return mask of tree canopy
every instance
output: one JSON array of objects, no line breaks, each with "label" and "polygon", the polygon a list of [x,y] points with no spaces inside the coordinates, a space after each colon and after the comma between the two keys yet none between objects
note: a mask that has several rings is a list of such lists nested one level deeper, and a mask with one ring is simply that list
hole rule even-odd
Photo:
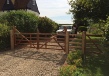
[{"label": "tree canopy", "polygon": [[106,20],[109,14],[109,9],[108,11],[109,7],[109,0],[71,0],[69,3],[69,4],[71,7],[70,11],[73,15],[74,19],[74,23],[78,25],[83,25],[87,26],[88,24],[87,25],[88,22],[93,20],[94,22],[98,22],[100,20]]}]

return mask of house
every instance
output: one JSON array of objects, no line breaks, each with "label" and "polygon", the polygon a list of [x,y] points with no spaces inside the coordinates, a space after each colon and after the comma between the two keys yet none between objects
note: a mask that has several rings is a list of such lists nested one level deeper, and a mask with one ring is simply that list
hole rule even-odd
[{"label": "house", "polygon": [[4,11],[17,10],[24,10],[32,12],[39,16],[40,13],[37,5],[36,0],[0,0],[0,11]]}]

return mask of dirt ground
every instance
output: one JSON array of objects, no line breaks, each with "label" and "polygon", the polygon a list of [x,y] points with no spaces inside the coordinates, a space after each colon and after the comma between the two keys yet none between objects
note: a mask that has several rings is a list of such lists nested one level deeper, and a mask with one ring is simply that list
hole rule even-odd
[{"label": "dirt ground", "polygon": [[62,51],[64,50],[60,51],[62,50],[39,50],[32,48],[24,48],[20,49],[10,50],[4,52],[0,52],[0,76],[57,76],[59,75],[59,71],[60,67],[64,64],[66,58],[66,54]]}]

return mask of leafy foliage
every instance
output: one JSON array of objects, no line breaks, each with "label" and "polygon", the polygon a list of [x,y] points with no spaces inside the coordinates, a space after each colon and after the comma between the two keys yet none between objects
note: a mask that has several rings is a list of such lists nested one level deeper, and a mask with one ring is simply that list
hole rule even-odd
[{"label": "leafy foliage", "polygon": [[[87,56],[86,59],[85,64],[84,62],[85,66],[80,66],[82,67],[79,66],[74,65],[76,64],[66,65],[62,66],[60,70],[60,76],[108,76],[109,74],[109,59],[108,61],[109,55],[108,56],[109,51],[108,50],[109,48],[104,48],[103,46],[104,50],[103,52],[105,53],[101,54],[95,54],[85,55]],[[70,59],[68,60],[71,60],[71,63],[73,59],[74,60],[78,58],[78,56],[75,56],[73,57],[73,56],[72,52],[71,54],[70,52]],[[71,59],[72,56],[73,58],[72,57]]]},{"label": "leafy foliage", "polygon": [[46,17],[41,17],[39,18],[39,22],[38,26],[39,32],[44,33],[49,33],[56,32],[57,28],[58,30],[59,25],[50,19]]},{"label": "leafy foliage", "polygon": [[21,10],[17,11],[13,11],[7,12],[1,15],[0,19],[0,23],[7,24],[5,25],[12,26],[16,26],[16,28],[22,32],[36,32],[38,24],[38,18],[35,14]]},{"label": "leafy foliage", "polygon": [[9,47],[10,45],[10,39],[9,32],[10,28],[7,26],[3,24],[0,24],[0,50],[4,50],[2,49]]},{"label": "leafy foliage", "polygon": [[99,21],[98,23],[94,23],[90,25],[92,26],[89,26],[88,31],[89,33],[99,35],[97,34],[105,35],[106,28],[105,23],[106,22]]},{"label": "leafy foliage", "polygon": [[90,23],[90,21],[97,22],[100,20],[106,20],[109,14],[109,10],[106,9],[109,9],[109,0],[71,0],[69,4],[71,6],[70,13],[72,13],[74,19],[74,23],[79,26],[81,26],[82,23],[84,25],[82,25],[83,27],[85,25],[86,27],[87,23]]},{"label": "leafy foliage", "polygon": [[78,66],[82,66],[82,60],[81,56],[82,58],[82,54],[80,50],[75,50],[77,51],[71,52],[69,53],[67,57],[67,63],[71,65],[72,64]]},{"label": "leafy foliage", "polygon": [[87,28],[84,26],[79,26],[78,31],[82,31],[80,32],[84,31],[87,31]]},{"label": "leafy foliage", "polygon": [[108,16],[105,27],[106,27],[105,31],[106,29],[105,34],[105,40],[104,40],[106,43],[106,45],[109,45],[109,18]]}]

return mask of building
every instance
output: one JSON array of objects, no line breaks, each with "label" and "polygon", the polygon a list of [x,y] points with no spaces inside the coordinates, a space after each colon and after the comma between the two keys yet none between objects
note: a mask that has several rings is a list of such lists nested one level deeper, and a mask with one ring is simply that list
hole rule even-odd
[{"label": "building", "polygon": [[40,13],[37,5],[36,0],[0,0],[0,11],[4,11],[17,10],[23,10],[30,11],[36,14],[37,15],[41,14]]}]

